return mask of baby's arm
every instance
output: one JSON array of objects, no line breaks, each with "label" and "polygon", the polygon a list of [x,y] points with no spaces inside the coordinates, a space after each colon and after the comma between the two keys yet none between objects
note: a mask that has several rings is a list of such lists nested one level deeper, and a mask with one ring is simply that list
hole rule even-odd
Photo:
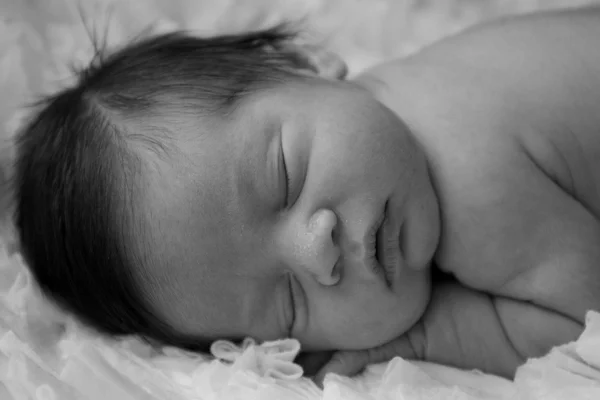
[{"label": "baby's arm", "polygon": [[422,319],[408,332],[395,340],[376,348],[360,351],[349,351],[335,353],[330,361],[319,372],[316,377],[317,382],[322,381],[326,373],[332,372],[342,375],[353,375],[359,372],[367,365],[387,361],[397,356],[409,359],[426,360],[465,369],[476,369],[506,377],[512,378],[516,369],[526,358],[544,355],[549,348],[559,338],[569,337],[576,338],[582,328],[579,324],[552,312],[527,303],[493,296],[467,288],[457,283],[443,283],[434,288],[430,305]]}]

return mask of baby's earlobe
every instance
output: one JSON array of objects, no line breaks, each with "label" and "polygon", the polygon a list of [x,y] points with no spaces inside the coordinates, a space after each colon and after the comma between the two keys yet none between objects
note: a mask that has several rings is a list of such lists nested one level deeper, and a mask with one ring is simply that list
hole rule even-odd
[{"label": "baby's earlobe", "polygon": [[346,64],[340,56],[333,52],[332,52],[321,46],[311,45],[298,45],[298,50],[299,56],[304,64],[305,64],[315,73],[319,76],[328,79],[340,80],[345,78],[348,72],[348,69]]},{"label": "baby's earlobe", "polygon": [[309,53],[310,60],[309,61],[316,71],[319,76],[330,79],[344,79],[348,73],[348,69],[346,64],[339,55],[323,48],[319,48]]}]

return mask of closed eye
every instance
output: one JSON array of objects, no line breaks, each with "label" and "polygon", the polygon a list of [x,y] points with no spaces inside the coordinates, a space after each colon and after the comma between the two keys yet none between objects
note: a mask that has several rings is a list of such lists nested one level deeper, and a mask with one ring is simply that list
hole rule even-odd
[{"label": "closed eye", "polygon": [[288,336],[292,338],[292,334],[295,323],[297,310],[296,312],[296,293],[294,289],[294,284],[293,280],[294,278],[292,273],[288,273],[288,281],[290,297],[291,313],[292,317],[288,329]]},{"label": "closed eye", "polygon": [[280,155],[283,173],[284,173],[285,181],[285,193],[284,204],[287,208],[288,205],[289,207],[291,182],[289,170],[287,165],[283,148],[283,144],[281,138],[280,141]]}]

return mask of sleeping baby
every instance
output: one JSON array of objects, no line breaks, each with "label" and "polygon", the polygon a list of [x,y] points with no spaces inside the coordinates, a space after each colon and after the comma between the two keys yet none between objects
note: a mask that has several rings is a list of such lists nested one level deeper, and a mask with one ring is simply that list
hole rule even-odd
[{"label": "sleeping baby", "polygon": [[[249,336],[262,341],[294,336],[319,361],[318,380],[328,372],[352,375],[370,363],[386,361],[398,355],[511,377],[524,359],[542,355],[552,347],[578,338],[587,309],[600,309],[600,61],[600,9],[583,9],[509,18],[475,28],[428,47],[414,56],[377,66],[351,81],[342,79],[346,68],[338,58],[322,50],[299,44],[283,29],[205,39],[174,33],[137,41],[108,56],[100,55],[79,77],[77,85],[46,99],[18,137],[15,184],[17,224],[22,252],[42,290],[50,297],[98,331],[112,335],[136,334],[152,342],[202,351],[215,339],[239,339]],[[330,361],[318,354],[334,351]]]}]

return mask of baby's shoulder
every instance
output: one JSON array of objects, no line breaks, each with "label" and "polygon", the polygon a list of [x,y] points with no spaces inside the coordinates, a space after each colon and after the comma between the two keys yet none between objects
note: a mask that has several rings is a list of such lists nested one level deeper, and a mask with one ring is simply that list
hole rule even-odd
[{"label": "baby's shoulder", "polygon": [[[519,130],[517,140],[521,149],[529,160],[536,165],[543,179],[548,179],[560,190],[574,201],[578,207],[582,207],[589,213],[591,218],[600,221],[600,161],[597,156],[600,152],[600,136],[595,140],[586,140],[584,131],[575,125],[566,123],[562,124],[557,124],[531,129],[524,128]],[[600,123],[596,129],[600,128]]]},{"label": "baby's shoulder", "polygon": [[[596,266],[600,253],[600,230],[597,182],[574,144],[567,136],[549,135],[547,131],[534,129],[529,121],[510,118],[510,114],[492,113],[480,105],[482,113],[433,123],[428,122],[431,132],[425,140],[440,199],[446,235],[442,237],[438,262],[441,267],[463,278],[465,283],[483,290],[518,288],[507,283],[516,276],[533,276],[532,271],[538,269],[541,274],[553,275],[565,265],[570,264],[573,271],[594,268],[600,276],[600,264]],[[455,115],[456,111],[444,115]]]},{"label": "baby's shoulder", "polygon": [[[509,78],[492,80],[441,63],[409,62],[398,60],[376,67],[359,77],[361,83],[368,87],[382,102],[404,120],[421,143],[429,157],[440,171],[455,171],[448,179],[475,181],[482,187],[524,184],[530,187],[533,181],[549,181],[586,208],[595,217],[600,219],[600,137],[597,133],[600,126],[600,109],[592,99],[577,107],[573,103],[569,108],[545,107],[543,102],[535,106],[530,100],[506,88],[515,84]],[[505,179],[488,179],[493,175],[521,176],[520,181]]]},{"label": "baby's shoulder", "polygon": [[442,169],[443,207],[445,231],[452,233],[443,238],[439,258],[451,272],[467,285],[502,297],[530,301],[547,309],[554,310],[581,322],[587,310],[600,307],[600,223],[597,216],[596,187],[584,164],[571,154],[569,142],[552,139],[543,133],[533,131],[528,133],[524,128],[510,134],[495,132],[502,140],[485,139],[480,142],[480,154],[462,163],[447,163]]},{"label": "baby's shoulder", "polygon": [[[485,147],[472,165],[456,163],[440,168],[442,178],[440,182],[444,231],[436,262],[465,285],[504,298],[527,301],[582,323],[586,310],[600,308],[600,221],[561,179],[570,177],[568,168],[558,160],[547,159],[526,149],[516,139],[503,148]],[[548,152],[544,157],[559,157],[560,151],[542,148],[539,153]]]},{"label": "baby's shoulder", "polygon": [[460,69],[445,57],[438,57],[432,63],[428,54],[408,61],[389,62],[368,72],[362,78],[373,90],[381,101],[405,121],[422,145],[430,161],[441,205],[444,230],[436,260],[440,267],[456,276],[464,285],[510,298],[526,299],[580,320],[587,308],[600,307],[600,161],[600,101],[600,86],[578,91],[569,96],[564,95],[554,73],[538,77],[526,68],[519,70],[523,79],[515,79],[514,68],[502,68],[494,74],[462,63]]}]

